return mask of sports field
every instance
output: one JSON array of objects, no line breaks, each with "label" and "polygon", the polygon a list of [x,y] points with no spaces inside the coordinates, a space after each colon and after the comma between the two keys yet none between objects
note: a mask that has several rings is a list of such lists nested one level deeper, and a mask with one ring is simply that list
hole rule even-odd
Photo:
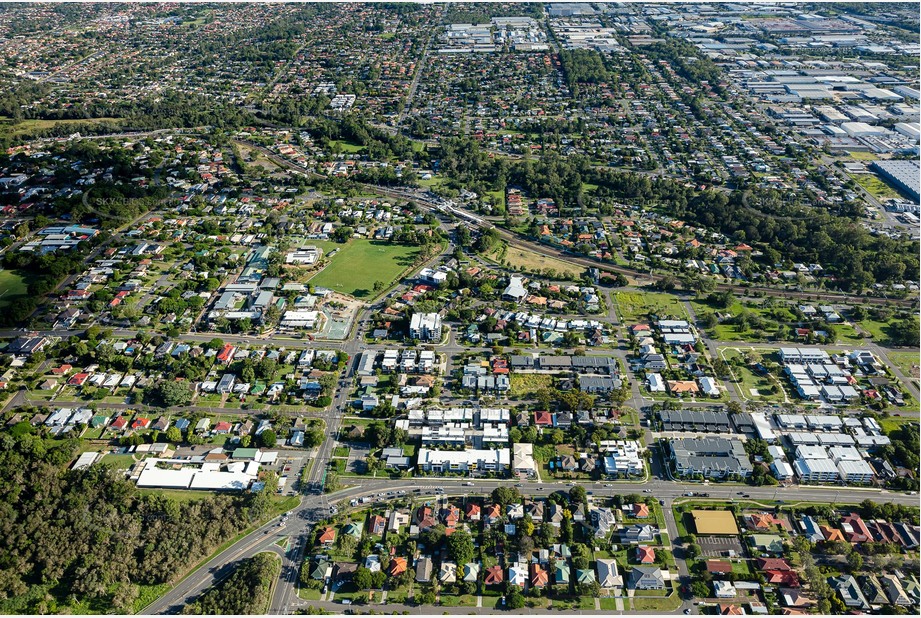
[{"label": "sports field", "polygon": [[[421,248],[360,239],[355,239],[342,246],[332,258],[329,265],[309,280],[312,285],[331,289],[361,299],[367,299],[375,296],[383,289],[390,287],[394,280],[410,266],[414,264],[420,252]],[[374,287],[378,280],[385,287],[375,292]]]},{"label": "sports field", "polygon": [[0,309],[5,308],[14,299],[19,296],[23,296],[27,294],[27,285],[25,279],[15,271],[3,269],[0,272]]}]

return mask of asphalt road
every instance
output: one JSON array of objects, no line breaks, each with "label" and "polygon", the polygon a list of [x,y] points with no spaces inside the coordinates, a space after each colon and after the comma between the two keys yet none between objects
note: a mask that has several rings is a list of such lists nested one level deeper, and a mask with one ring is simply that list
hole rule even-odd
[{"label": "asphalt road", "polygon": [[[361,508],[398,497],[435,497],[440,490],[449,496],[483,496],[500,486],[518,485],[512,480],[478,480],[475,487],[465,486],[466,480],[421,477],[407,480],[377,479],[360,480],[360,484],[327,496],[307,495],[292,513],[286,524],[279,527],[279,517],[254,531],[203,565],[165,595],[143,610],[142,614],[175,613],[229,573],[233,563],[263,551],[281,552],[274,542],[283,537],[295,538],[293,550],[284,556],[284,567],[273,597],[270,613],[289,613],[292,609],[305,604],[298,599],[296,592],[299,561],[310,540],[312,525],[330,514],[327,504],[346,508],[350,499],[370,496],[376,499]],[[787,505],[799,502],[856,503],[867,498],[917,507],[919,500],[917,496],[879,490],[814,486],[769,487],[727,486],[681,483],[652,478],[647,483],[580,483],[593,497],[647,493],[666,502],[666,513],[675,500],[684,498],[688,492],[707,492],[711,497],[693,499],[719,501],[738,500],[771,502],[782,499]],[[520,491],[526,495],[545,496],[556,491],[569,491],[568,483],[521,483]],[[668,532],[673,544],[678,535],[674,519],[666,516]],[[318,602],[309,602],[315,606],[323,606]],[[396,496],[380,496],[389,492]],[[748,494],[749,498],[742,498],[741,493]]]}]

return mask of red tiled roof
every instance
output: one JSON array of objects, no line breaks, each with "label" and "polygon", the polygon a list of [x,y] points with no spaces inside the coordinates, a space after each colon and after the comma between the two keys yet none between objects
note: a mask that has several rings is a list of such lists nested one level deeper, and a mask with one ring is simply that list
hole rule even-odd
[{"label": "red tiled roof", "polygon": [[781,558],[758,558],[756,562],[759,570],[765,570],[788,571],[793,569],[786,560]]},{"label": "red tiled roof", "polygon": [[388,573],[392,576],[396,576],[404,573],[407,569],[407,562],[406,558],[400,557],[396,557],[391,560],[388,570]]},{"label": "red tiled roof", "polygon": [[647,546],[638,546],[636,549],[636,559],[642,564],[650,564],[655,562],[655,552],[654,548]]},{"label": "red tiled roof", "polygon": [[504,580],[504,573],[502,567],[498,565],[494,565],[486,570],[484,580],[484,584],[488,585],[501,584]]},{"label": "red tiled roof", "polygon": [[732,566],[730,562],[723,560],[706,560],[706,570],[711,573],[719,573],[719,574],[732,572]]},{"label": "red tiled roof", "polygon": [[319,542],[322,544],[326,544],[334,542],[336,537],[336,532],[334,528],[330,527],[324,528],[319,537]]}]

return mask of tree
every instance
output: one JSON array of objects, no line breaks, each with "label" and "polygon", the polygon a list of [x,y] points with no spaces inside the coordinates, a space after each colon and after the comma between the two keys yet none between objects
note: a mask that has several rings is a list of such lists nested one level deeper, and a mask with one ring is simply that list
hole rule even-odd
[{"label": "tree", "polygon": [[305,447],[311,448],[318,446],[323,443],[325,437],[321,429],[310,429],[305,432],[304,443]]},{"label": "tree", "polygon": [[585,544],[577,543],[572,545],[571,550],[573,566],[578,569],[584,569],[588,568],[590,556],[589,548]]},{"label": "tree", "polygon": [[152,396],[157,400],[159,404],[165,407],[171,407],[187,405],[192,402],[193,394],[189,382],[184,380],[163,380],[152,391]]},{"label": "tree", "polygon": [[864,562],[862,556],[855,551],[851,551],[847,557],[848,566],[852,572],[858,572],[862,567]]},{"label": "tree", "polygon": [[525,598],[517,586],[513,586],[506,596],[506,606],[510,609],[520,609],[524,607],[526,603]]},{"label": "tree", "polygon": [[354,232],[353,228],[347,226],[343,226],[336,229],[333,233],[333,238],[336,242],[341,243],[345,243],[353,236]]},{"label": "tree", "polygon": [[182,440],[182,435],[181,431],[178,427],[172,426],[166,430],[166,439],[171,443],[180,443]]},{"label": "tree", "polygon": [[694,597],[699,598],[706,598],[710,597],[710,590],[708,585],[703,581],[699,579],[695,579],[691,584],[691,591]]},{"label": "tree", "polygon": [[587,495],[586,491],[582,486],[576,485],[570,489],[569,493],[570,499],[574,504],[580,504],[585,503],[587,499]]},{"label": "tree", "polygon": [[372,572],[367,568],[362,566],[357,568],[354,575],[353,580],[354,585],[360,590],[367,590],[372,588]]},{"label": "tree", "polygon": [[521,498],[519,491],[515,487],[500,486],[493,490],[492,495],[493,501],[503,506],[510,504],[519,502]]},{"label": "tree", "polygon": [[472,561],[474,557],[475,550],[473,542],[469,533],[464,530],[458,530],[447,538],[447,549],[448,553],[458,565],[463,565]]},{"label": "tree", "polygon": [[573,538],[573,528],[572,521],[570,517],[564,517],[560,529],[560,538],[561,542],[566,543],[571,543]]},{"label": "tree", "polygon": [[544,522],[539,527],[535,536],[535,540],[540,547],[547,547],[555,542],[557,533],[555,528],[551,524]]},{"label": "tree", "polygon": [[270,429],[265,430],[258,436],[260,441],[261,446],[265,448],[272,448],[276,446],[277,441],[277,437],[275,431]]}]

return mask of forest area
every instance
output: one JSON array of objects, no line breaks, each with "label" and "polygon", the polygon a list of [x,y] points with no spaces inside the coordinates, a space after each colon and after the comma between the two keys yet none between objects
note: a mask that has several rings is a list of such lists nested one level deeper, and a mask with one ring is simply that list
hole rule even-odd
[{"label": "forest area", "polygon": [[0,547],[0,613],[133,613],[144,588],[170,583],[228,539],[268,514],[272,508],[270,492],[231,495],[215,495],[202,500],[179,501],[169,497],[143,494],[119,472],[103,464],[77,471],[66,468],[79,452],[80,440],[47,440],[36,434],[28,421],[23,421],[0,435],[0,532],[5,540]]},{"label": "forest area", "polygon": [[459,187],[468,187],[480,192],[486,189],[504,191],[507,186],[517,187],[534,196],[554,198],[562,211],[577,209],[585,215],[592,211],[594,201],[583,194],[584,182],[598,185],[593,198],[611,198],[629,203],[640,203],[669,215],[726,235],[737,242],[746,242],[762,250],[767,263],[774,264],[784,260],[821,264],[836,275],[838,286],[847,291],[863,291],[876,283],[896,282],[906,279],[915,280],[919,277],[917,256],[920,249],[918,241],[893,239],[882,235],[875,236],[852,219],[836,215],[803,201],[798,195],[786,194],[776,190],[741,187],[732,191],[704,190],[666,178],[652,178],[643,175],[593,167],[581,156],[562,158],[554,152],[513,164],[498,158],[490,159],[475,140],[465,138],[443,139],[440,150],[440,169]]},{"label": "forest area", "polygon": [[251,558],[240,561],[234,568],[233,574],[217,585],[209,589],[198,599],[184,608],[182,613],[189,615],[240,615],[265,613],[268,607],[272,585],[280,572],[280,562],[275,554],[261,553]]}]

